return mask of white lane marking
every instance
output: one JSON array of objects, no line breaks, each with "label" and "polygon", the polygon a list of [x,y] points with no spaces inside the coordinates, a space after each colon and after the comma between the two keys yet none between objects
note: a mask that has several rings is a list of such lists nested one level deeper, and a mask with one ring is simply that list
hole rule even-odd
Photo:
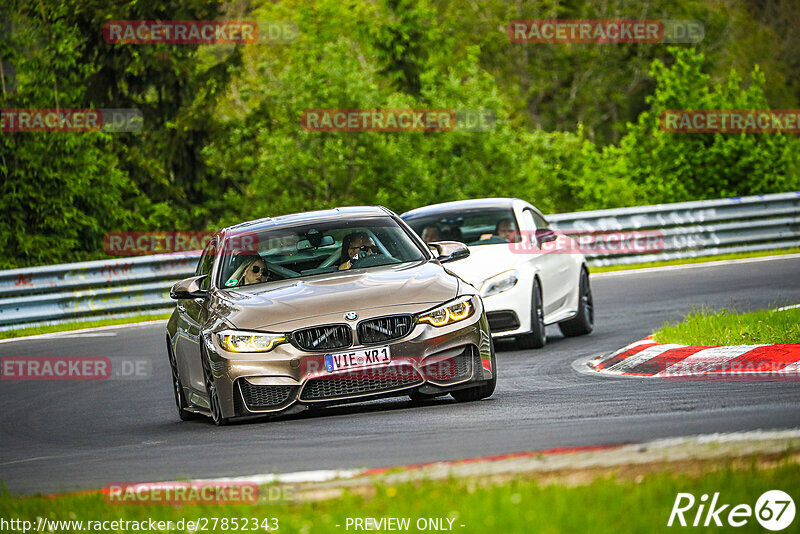
[{"label": "white lane marking", "polygon": [[771,311],[779,312],[777,311],[786,311],[792,309],[800,308],[800,304],[796,304],[794,305],[787,306],[779,308]]},{"label": "white lane marking", "polygon": [[88,328],[72,330],[67,330],[60,332],[56,332],[11,338],[0,339],[0,344],[3,343],[42,339],[46,339],[59,334],[65,334],[69,335],[87,332],[93,332],[97,330],[119,329],[157,325],[162,323],[166,324],[167,320],[165,319],[158,319],[160,320],[146,321],[116,325],[111,325]]},{"label": "white lane marking", "polygon": [[0,466],[5,466],[35,461],[56,459],[63,458],[60,456],[40,456],[38,457],[34,457],[15,460],[8,461],[0,463]]},{"label": "white lane marking", "polygon": [[647,443],[648,448],[661,448],[684,444],[690,441],[703,444],[712,443],[738,442],[752,440],[760,440],[789,439],[800,438],[800,429],[775,430],[760,430],[725,433],[702,434],[693,436],[664,438]]},{"label": "white lane marking", "polygon": [[115,337],[118,335],[112,332],[104,333],[93,333],[89,332],[81,333],[74,333],[67,331],[63,332],[46,334],[42,334],[42,339],[59,338],[59,339],[68,338],[96,337]]},{"label": "white lane marking", "polygon": [[654,267],[606,272],[591,274],[591,278],[603,278],[633,274],[640,274],[670,271],[688,269],[713,267],[720,266],[742,264],[789,259],[795,259],[800,258],[800,253],[796,254],[790,254],[760,257],[754,258],[747,258],[728,260],[723,260],[685,264]]},{"label": "white lane marking", "polygon": [[322,482],[331,480],[353,478],[363,473],[367,469],[340,469],[336,470],[319,470],[284,473],[277,473],[259,474],[247,476],[206,479],[200,480],[203,482],[246,482],[255,483],[260,485],[278,482],[283,483]]}]

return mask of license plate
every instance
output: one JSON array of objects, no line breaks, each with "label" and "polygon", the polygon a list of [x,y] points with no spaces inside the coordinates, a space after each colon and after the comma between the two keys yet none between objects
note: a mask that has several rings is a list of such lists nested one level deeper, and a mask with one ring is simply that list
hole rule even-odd
[{"label": "license plate", "polygon": [[332,354],[326,354],[325,359],[326,371],[331,372],[356,368],[373,367],[389,364],[391,360],[390,348],[386,346],[364,349],[360,349],[347,352]]}]

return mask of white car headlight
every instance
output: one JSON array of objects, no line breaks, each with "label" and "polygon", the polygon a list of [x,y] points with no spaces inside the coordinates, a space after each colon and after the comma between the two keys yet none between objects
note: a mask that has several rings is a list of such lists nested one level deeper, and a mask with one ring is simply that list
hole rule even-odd
[{"label": "white car headlight", "polygon": [[220,345],[226,350],[230,352],[268,352],[280,344],[286,342],[285,334],[276,334],[257,332],[252,332],[233,330],[224,330],[216,334]]},{"label": "white car headlight", "polygon": [[489,278],[483,282],[480,293],[482,297],[487,297],[507,291],[513,288],[518,282],[518,270],[508,270]]},{"label": "white car headlight", "polygon": [[426,323],[436,327],[440,327],[464,320],[470,317],[475,312],[475,307],[471,301],[472,296],[465,296],[429,311],[418,315],[418,322],[422,323]]}]

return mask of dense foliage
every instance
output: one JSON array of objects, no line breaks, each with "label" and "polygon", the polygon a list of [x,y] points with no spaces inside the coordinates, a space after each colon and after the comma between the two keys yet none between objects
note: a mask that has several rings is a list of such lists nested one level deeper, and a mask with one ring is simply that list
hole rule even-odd
[{"label": "dense foliage", "polygon": [[[204,230],[246,219],[339,205],[383,204],[399,212],[430,203],[481,196],[516,196],[530,200],[546,213],[784,191],[800,189],[798,137],[784,134],[677,134],[660,131],[658,119],[662,109],[757,108],[800,108],[800,48],[791,21],[800,11],[792,0],[590,0],[529,2],[433,0],[335,0],[299,1],[133,0],[111,3],[94,0],[12,0],[3,16],[10,22],[0,39],[0,60],[16,69],[16,84],[3,84],[2,108],[138,108],[144,115],[144,129],[137,133],[1,133],[0,142],[2,268],[101,257],[104,232],[126,230]],[[637,44],[519,44],[508,41],[508,20],[606,18],[697,19],[705,24],[705,40],[695,45]],[[300,31],[296,40],[283,44],[220,45],[126,45],[105,43],[101,29],[106,21],[139,19],[292,21]],[[497,124],[490,131],[435,133],[328,133],[304,131],[299,124],[303,110],[310,108],[382,108],[490,109],[497,114]]]}]

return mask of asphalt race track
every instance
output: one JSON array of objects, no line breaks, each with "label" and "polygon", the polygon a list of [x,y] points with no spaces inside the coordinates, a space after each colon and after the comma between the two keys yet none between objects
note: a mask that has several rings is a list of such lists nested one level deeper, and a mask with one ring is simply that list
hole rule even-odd
[{"label": "asphalt race track", "polygon": [[578,373],[571,365],[577,359],[609,352],[646,335],[667,320],[676,319],[696,305],[736,306],[739,310],[800,303],[800,257],[783,259],[599,277],[592,280],[597,315],[595,332],[589,337],[566,339],[552,326],[545,349],[519,352],[512,344],[498,344],[499,381],[494,397],[480,402],[457,404],[448,397],[416,405],[404,397],[312,411],[279,420],[254,422],[219,428],[205,420],[182,422],[176,416],[164,343],[164,323],[0,343],[0,356],[106,356],[112,358],[152,358],[154,376],[149,380],[55,381],[0,381],[0,480],[15,494],[97,488],[113,481],[168,480],[354,467],[378,467],[569,446],[615,444],[702,433],[800,427],[800,382],[667,382],[649,379],[601,377]]}]

